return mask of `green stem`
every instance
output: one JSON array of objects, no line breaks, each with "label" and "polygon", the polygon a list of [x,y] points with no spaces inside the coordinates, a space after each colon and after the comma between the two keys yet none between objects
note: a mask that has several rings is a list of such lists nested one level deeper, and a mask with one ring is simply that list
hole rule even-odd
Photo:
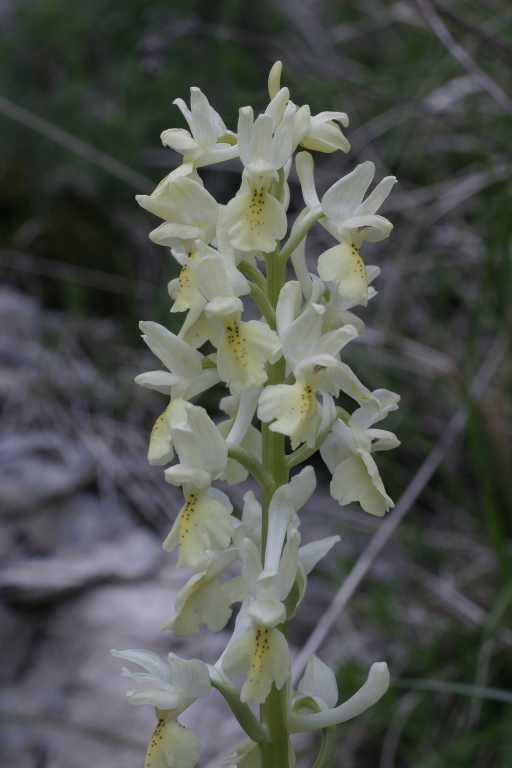
[{"label": "green stem", "polygon": [[261,718],[269,733],[271,742],[267,744],[260,744],[262,768],[289,768],[289,740],[286,728],[287,716],[288,684],[285,684],[279,692],[273,685],[272,689],[264,703],[260,708]]},{"label": "green stem", "polygon": [[[312,768],[332,768],[337,744],[337,725],[331,725],[322,729],[322,739],[320,749],[315,762]],[[317,713],[323,711],[312,697],[308,697],[300,700],[301,708],[308,708]]]},{"label": "green stem", "polygon": [[337,730],[336,726],[331,726],[322,730],[322,738],[321,747],[313,768],[331,768],[334,760],[337,743]]},{"label": "green stem", "polygon": [[241,701],[239,692],[235,685],[219,670],[215,666],[208,665],[211,684],[215,688],[222,694],[240,725],[251,740],[259,744],[268,743],[270,739],[269,732],[258,720],[247,705]]},{"label": "green stem", "polygon": [[238,266],[238,269],[247,277],[259,287],[266,295],[267,287],[267,282],[265,277],[257,267],[253,265],[246,261],[242,261]]},{"label": "green stem", "polygon": [[257,480],[261,487],[263,494],[271,496],[273,495],[275,488],[274,480],[272,476],[257,459],[244,449],[234,444],[228,443],[228,456],[233,459],[250,472],[253,477]]},{"label": "green stem", "polygon": [[[269,731],[271,743],[261,745],[261,768],[288,768],[289,764],[288,746],[289,742],[287,726],[289,692],[287,683],[278,691],[273,684],[270,694],[260,708],[261,721]],[[284,435],[270,431],[268,424],[262,423],[263,468],[273,479],[275,489],[288,482],[289,471],[285,463]],[[275,308],[285,279],[286,260],[279,257],[277,248],[275,252],[266,256],[267,282],[267,296],[271,305]],[[272,494],[262,489],[262,560],[263,562],[268,534],[268,512]],[[283,357],[268,368],[268,376],[267,385],[281,384],[285,377],[285,361]],[[286,625],[281,625],[279,629],[286,635]]]},{"label": "green stem", "polygon": [[275,310],[267,299],[266,293],[259,286],[254,283],[250,283],[250,295],[270,327],[274,330],[276,329],[276,315]]},{"label": "green stem", "polygon": [[323,216],[323,212],[321,206],[317,206],[317,207],[308,212],[304,217],[297,225],[293,227],[288,240],[286,244],[281,251],[279,255],[279,259],[285,262],[288,258],[298,246],[303,239],[314,224]]}]

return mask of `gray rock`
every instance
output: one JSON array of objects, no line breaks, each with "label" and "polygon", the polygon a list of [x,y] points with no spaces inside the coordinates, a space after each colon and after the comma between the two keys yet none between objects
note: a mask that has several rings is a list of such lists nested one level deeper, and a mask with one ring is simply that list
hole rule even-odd
[{"label": "gray rock", "polygon": [[[200,635],[194,638],[174,639],[170,633],[159,634],[156,629],[170,616],[175,596],[183,583],[183,573],[165,567],[157,581],[135,584],[122,584],[97,587],[74,601],[58,608],[41,643],[36,662],[18,685],[6,688],[0,696],[0,710],[36,716],[33,723],[4,726],[2,765],[14,764],[19,768],[37,768],[43,755],[52,768],[140,768],[146,745],[156,724],[154,712],[150,706],[134,707],[125,702],[125,694],[131,683],[120,675],[122,663],[108,653],[113,646],[119,650],[144,646],[164,656],[171,650],[187,657],[197,657],[213,661],[219,656],[229,637],[227,633]],[[195,727],[203,741],[203,765],[240,738],[241,733],[220,696],[214,691],[205,699],[197,702],[179,719],[186,725]],[[98,728],[126,739],[124,749],[114,737],[110,744],[107,736],[93,738],[80,730],[64,732],[55,722],[64,721],[88,728]],[[37,724],[37,716],[57,718]],[[139,742],[141,746],[138,752],[132,742]]]},{"label": "gray rock", "polygon": [[75,592],[103,581],[132,581],[146,578],[154,573],[163,556],[160,544],[155,536],[140,529],[132,532],[119,541],[99,544],[91,554],[81,555],[71,553],[57,557],[23,560],[9,566],[0,571],[0,594],[6,601],[18,604],[31,605],[52,602],[68,597]]}]

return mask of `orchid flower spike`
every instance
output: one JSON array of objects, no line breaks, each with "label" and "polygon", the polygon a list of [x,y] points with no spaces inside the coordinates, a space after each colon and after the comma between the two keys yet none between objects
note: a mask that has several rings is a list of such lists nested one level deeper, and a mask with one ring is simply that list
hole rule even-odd
[{"label": "orchid flower spike", "polygon": [[[275,63],[268,77],[270,102],[259,116],[249,105],[239,109],[237,135],[229,130],[199,88],[191,88],[190,108],[181,98],[175,101],[189,126],[163,131],[162,142],[182,155],[184,161],[149,194],[136,197],[140,205],[162,221],[150,235],[152,241],[168,248],[181,270],[168,275],[172,331],[155,322],[140,323],[144,340],[163,367],[137,376],[136,383],[165,395],[169,402],[152,429],[148,455],[149,463],[164,467],[165,481],[182,489],[183,501],[162,546],[167,553],[175,550],[176,567],[192,568],[175,598],[171,617],[161,627],[179,638],[198,634],[204,624],[211,633],[223,631],[233,615],[233,604],[241,603],[229,641],[214,666],[170,656],[167,661],[147,651],[133,650],[112,653],[145,668],[145,673],[122,672],[147,687],[127,692],[129,702],[154,704],[159,721],[146,755],[145,768],[194,768],[202,753],[198,735],[178,723],[178,715],[213,686],[224,697],[248,738],[227,750],[224,766],[295,768],[295,758],[289,734],[326,728],[317,765],[327,765],[334,750],[332,726],[356,716],[379,699],[390,685],[386,663],[373,664],[366,682],[354,696],[340,706],[334,673],[313,655],[295,694],[290,683],[290,653],[285,628],[302,604],[311,571],[339,540],[337,535],[302,544],[300,512],[315,490],[316,480],[312,466],[296,469],[318,451],[332,474],[330,493],[341,505],[356,501],[371,514],[382,515],[392,507],[373,456],[400,444],[394,434],[374,426],[397,407],[399,396],[384,389],[369,390],[347,364],[345,347],[366,330],[363,320],[352,310],[377,295],[372,283],[381,269],[365,265],[359,253],[362,243],[382,240],[390,234],[393,225],[377,212],[396,181],[386,176],[364,199],[376,171],[372,162],[363,162],[328,189],[320,200],[315,187],[313,155],[296,147],[327,153],[350,150],[342,130],[349,122],[345,112],[325,111],[313,116],[308,105],[297,106],[281,83],[282,62]],[[218,186],[210,173],[203,182],[199,172],[204,166],[239,157],[243,168],[239,190],[231,200],[218,203],[211,191]],[[318,221],[337,243],[319,256],[316,273],[310,266],[308,234]],[[287,215],[294,161],[305,202],[288,233]],[[214,484],[244,482],[250,474],[257,487],[230,496]],[[221,415],[210,416],[204,406],[220,402]],[[341,393],[356,402],[352,414],[345,410]],[[241,690],[227,676],[243,675]],[[286,281],[289,261],[297,279]],[[260,721],[253,712],[254,704],[261,704]],[[202,393],[219,386],[208,398]]]}]

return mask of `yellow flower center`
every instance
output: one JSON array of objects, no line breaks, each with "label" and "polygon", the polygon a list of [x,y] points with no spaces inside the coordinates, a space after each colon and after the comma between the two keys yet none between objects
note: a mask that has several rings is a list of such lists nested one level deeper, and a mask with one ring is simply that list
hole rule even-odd
[{"label": "yellow flower center", "polygon": [[242,369],[247,368],[249,361],[249,356],[246,343],[246,340],[240,328],[240,324],[235,320],[231,320],[229,325],[226,326],[227,340],[235,358],[237,365]]},{"label": "yellow flower center", "polygon": [[180,546],[183,546],[192,526],[197,528],[197,523],[193,521],[194,514],[196,511],[196,505],[198,498],[198,494],[194,493],[191,493],[187,500],[183,510],[183,512],[180,523],[179,534],[179,542]]},{"label": "yellow flower center", "polygon": [[251,199],[246,217],[247,222],[251,230],[255,231],[259,233],[264,225],[264,211],[266,202],[267,192],[264,185],[252,188]]},{"label": "yellow flower center", "polygon": [[251,661],[248,678],[250,683],[253,683],[258,681],[262,672],[266,656],[270,649],[268,636],[269,632],[268,628],[263,628],[264,627],[256,630],[255,643],[253,654]]}]

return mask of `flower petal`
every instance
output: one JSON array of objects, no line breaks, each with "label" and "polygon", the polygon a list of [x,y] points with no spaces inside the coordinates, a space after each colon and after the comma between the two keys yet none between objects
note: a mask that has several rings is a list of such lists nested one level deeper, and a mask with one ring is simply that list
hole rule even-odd
[{"label": "flower petal", "polygon": [[313,209],[320,204],[314,180],[314,163],[313,158],[309,152],[301,152],[296,155],[295,161],[296,163],[296,168],[301,185],[303,197],[306,205],[309,209]]},{"label": "flower petal", "polygon": [[318,422],[318,405],[315,393],[310,385],[297,383],[293,385],[274,385],[266,387],[260,396],[258,410],[258,418],[265,422],[272,422],[269,429],[274,432],[279,432],[290,437],[292,450],[296,449],[301,442],[306,442],[309,447],[314,447]]},{"label": "flower petal", "polygon": [[375,167],[372,162],[367,161],[355,167],[356,169],[335,183],[324,195],[321,202],[324,214],[330,219],[337,221],[341,221],[352,215],[354,210],[361,204],[365,193],[371,182],[375,173]]},{"label": "flower petal", "polygon": [[229,597],[219,584],[217,577],[209,578],[207,572],[193,575],[175,598],[175,611],[169,620],[162,625],[162,629],[171,629],[174,635],[178,637],[192,636],[198,633],[201,624],[205,624],[211,632],[218,632],[224,628],[232,613]]},{"label": "flower petal", "polygon": [[172,669],[168,662],[155,653],[144,649],[130,649],[123,651],[118,651],[112,648],[111,655],[137,664],[145,669],[158,680],[172,685]]},{"label": "flower petal", "polygon": [[245,251],[261,251],[265,253],[273,251],[276,246],[276,241],[280,240],[285,236],[287,229],[287,221],[285,209],[280,202],[267,191],[268,179],[264,178],[263,183],[235,197],[227,205],[223,215],[223,225],[229,234],[233,247]]},{"label": "flower petal", "polygon": [[204,495],[194,488],[187,491],[185,504],[180,511],[170,532],[162,545],[164,550],[171,551],[179,544],[179,556],[177,567],[185,565],[192,567],[197,567],[205,564],[208,560],[207,549],[224,549],[229,545],[234,529],[231,515],[232,506],[227,496],[219,490],[210,488]]},{"label": "flower petal", "polygon": [[336,704],[338,700],[338,689],[334,672],[313,653],[307,665],[303,676],[298,685],[298,690],[315,697],[319,699],[329,708],[333,708]]},{"label": "flower petal", "polygon": [[354,501],[359,502],[364,510],[373,515],[382,516],[394,506],[393,502],[386,493],[375,463],[369,454],[361,450],[359,455],[355,455],[341,463],[335,471],[330,487],[331,494],[342,506]]},{"label": "flower petal", "polygon": [[299,548],[299,560],[308,575],[320,560],[326,555],[337,542],[341,541],[341,537],[336,535],[310,543]]},{"label": "flower petal", "polygon": [[322,280],[338,283],[338,294],[344,298],[357,301],[366,307],[368,300],[368,286],[365,265],[355,245],[344,242],[326,251],[320,255],[318,263],[318,273]]},{"label": "flower petal", "polygon": [[244,322],[234,315],[230,317],[222,318],[225,326],[225,331],[219,342],[217,356],[217,367],[221,379],[227,383],[233,392],[239,392],[250,387],[260,387],[267,381],[267,373],[265,367],[267,361],[274,362],[279,355],[279,339],[275,331],[271,330],[265,323],[255,320]]},{"label": "flower petal", "polygon": [[236,675],[247,673],[248,677],[242,689],[240,698],[243,703],[251,700],[261,704],[265,701],[274,683],[277,689],[281,689],[289,676],[289,654],[287,641],[283,634],[275,628],[255,627],[242,635],[231,645],[223,659],[223,667],[225,671]]},{"label": "flower petal", "polygon": [[144,768],[195,768],[201,756],[201,745],[200,740],[196,733],[191,729],[183,726],[175,720],[159,720],[148,746]]}]

